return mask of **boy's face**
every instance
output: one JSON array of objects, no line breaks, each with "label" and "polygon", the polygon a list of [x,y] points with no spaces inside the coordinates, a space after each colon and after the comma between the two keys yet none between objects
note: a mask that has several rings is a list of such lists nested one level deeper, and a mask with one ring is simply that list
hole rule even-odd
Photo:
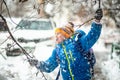
[{"label": "boy's face", "polygon": [[58,44],[64,41],[65,39],[65,37],[60,33],[55,33],[56,40],[56,44]]}]

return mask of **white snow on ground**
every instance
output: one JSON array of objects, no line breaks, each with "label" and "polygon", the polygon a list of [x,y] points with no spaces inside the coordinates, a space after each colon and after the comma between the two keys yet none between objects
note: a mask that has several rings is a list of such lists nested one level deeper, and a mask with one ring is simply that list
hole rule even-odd
[{"label": "white snow on ground", "polygon": [[102,64],[101,69],[103,73],[103,75],[107,76],[107,80],[120,80],[120,65],[117,63],[119,62],[117,62],[113,59],[109,59],[108,61],[104,61]]}]

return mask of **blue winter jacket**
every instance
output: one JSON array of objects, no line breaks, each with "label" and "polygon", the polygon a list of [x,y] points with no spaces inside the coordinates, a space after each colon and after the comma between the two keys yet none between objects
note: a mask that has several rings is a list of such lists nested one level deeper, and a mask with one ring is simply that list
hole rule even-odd
[{"label": "blue winter jacket", "polygon": [[[63,79],[64,80],[89,80],[91,79],[90,66],[87,60],[82,54],[81,52],[82,52],[81,50],[87,51],[88,50],[93,46],[98,39],[100,35],[102,26],[101,24],[96,24],[98,23],[93,22],[91,26],[91,28],[87,35],[83,32],[84,31],[78,30],[77,32],[73,37],[66,40],[60,44],[59,43],[53,51],[51,57],[47,60],[43,62],[42,63],[38,68],[39,69],[44,72],[49,72],[53,71],[60,63],[60,69]],[[82,33],[82,37],[81,35]]]}]

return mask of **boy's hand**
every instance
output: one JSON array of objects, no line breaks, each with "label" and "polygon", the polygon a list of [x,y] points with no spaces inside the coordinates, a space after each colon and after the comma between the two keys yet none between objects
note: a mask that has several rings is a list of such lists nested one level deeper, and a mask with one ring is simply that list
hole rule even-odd
[{"label": "boy's hand", "polygon": [[31,66],[36,66],[38,64],[38,60],[36,59],[29,59],[28,62],[29,62]]},{"label": "boy's hand", "polygon": [[103,12],[102,9],[97,9],[97,11],[95,13],[95,19],[97,20],[101,20],[103,16]]}]

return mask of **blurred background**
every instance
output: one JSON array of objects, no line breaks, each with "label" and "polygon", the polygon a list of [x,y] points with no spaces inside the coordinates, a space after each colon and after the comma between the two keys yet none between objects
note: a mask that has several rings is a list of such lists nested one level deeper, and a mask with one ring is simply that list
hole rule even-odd
[{"label": "blurred background", "polygon": [[[64,26],[67,22],[72,21],[75,25],[74,29],[79,29],[83,30],[87,33],[89,31],[91,24],[92,20],[93,16],[94,18],[95,12],[99,7],[102,8],[104,14],[102,19],[101,22],[103,26],[101,35],[99,39],[95,45],[93,47],[97,62],[96,61],[95,70],[95,75],[93,79],[94,80],[120,80],[120,0],[0,0],[0,14],[6,19],[7,25],[16,40],[26,51],[29,55],[33,56],[40,61],[45,60],[50,56],[55,45],[54,40],[54,28]],[[27,61],[27,59],[23,52],[19,47],[12,39],[7,30],[5,26],[6,26],[1,17],[0,20],[0,80],[45,80],[42,75],[35,67],[31,67]],[[47,80],[54,80],[58,72],[59,67],[52,72],[50,73],[44,73],[47,78]],[[62,78],[59,79],[62,80]]]}]

